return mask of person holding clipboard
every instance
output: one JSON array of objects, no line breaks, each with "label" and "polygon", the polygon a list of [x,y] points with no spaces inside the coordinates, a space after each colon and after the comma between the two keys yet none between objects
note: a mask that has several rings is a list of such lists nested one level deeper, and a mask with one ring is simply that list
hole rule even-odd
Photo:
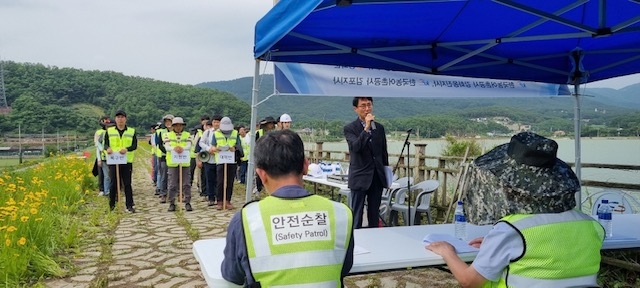
[{"label": "person holding clipboard", "polygon": [[132,191],[132,165],[134,158],[134,152],[137,148],[137,138],[135,134],[135,129],[127,126],[127,114],[122,110],[118,110],[115,114],[115,121],[116,125],[107,129],[104,146],[107,153],[107,165],[109,165],[109,177],[112,179],[109,197],[109,202],[110,210],[114,210],[116,203],[120,196],[120,183],[123,183],[126,202],[126,211],[130,213],[135,213],[135,206]]}]

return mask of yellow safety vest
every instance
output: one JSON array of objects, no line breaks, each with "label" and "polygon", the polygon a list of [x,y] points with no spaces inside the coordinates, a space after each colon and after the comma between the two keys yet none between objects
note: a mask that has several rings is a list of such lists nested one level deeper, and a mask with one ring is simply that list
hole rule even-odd
[{"label": "yellow safety vest", "polygon": [[[173,147],[186,147],[188,142],[192,140],[189,133],[185,131],[182,132],[179,139],[178,138],[176,133],[172,131],[168,132],[167,136],[170,141],[170,145]],[[171,155],[172,151],[167,151],[166,159],[167,167],[178,167],[179,165],[179,164],[175,163],[172,162]],[[189,167],[190,163],[188,162],[186,163],[180,164],[183,167]]]},{"label": "yellow safety vest", "polygon": [[244,140],[246,139],[245,137],[241,137],[242,146],[244,155],[243,156],[240,160],[244,162],[249,160],[250,150],[250,140]]},{"label": "yellow safety vest", "polygon": [[333,288],[341,286],[341,271],[351,237],[352,227],[352,212],[345,204],[332,201],[316,194],[300,198],[286,199],[270,196],[260,201],[247,204],[241,211],[243,227],[252,277],[264,287],[280,286],[287,287],[312,287]]},{"label": "yellow safety vest", "polygon": [[499,282],[488,282],[483,287],[578,287],[597,286],[596,280],[600,265],[600,251],[604,237],[604,229],[600,224],[588,215],[578,211],[571,210],[563,213],[525,215],[521,214],[505,216],[501,221],[509,223],[517,229],[522,236],[525,244],[525,250],[522,256],[509,264]]},{"label": "yellow safety vest", "polygon": [[[224,134],[219,130],[214,131],[214,136],[216,140],[216,147],[225,146],[234,147],[236,144],[238,136],[238,134],[237,130],[233,130],[228,140]],[[217,153],[218,155],[217,151],[214,156],[217,160]]]},{"label": "yellow safety vest", "polygon": [[[165,133],[169,131],[165,128],[161,128],[156,130],[156,135],[158,135],[158,137],[156,139],[156,147],[161,146],[159,145],[164,145],[163,140],[163,133]],[[157,157],[160,157],[165,156],[165,152],[164,154],[158,147],[155,152]],[[159,142],[158,140],[159,138]]]},{"label": "yellow safety vest", "polygon": [[[107,133],[107,137],[109,137],[110,148],[113,150],[113,153],[119,153],[119,150],[132,146],[133,142],[133,138],[135,134],[135,129],[128,126],[121,136],[115,126],[112,127],[108,128]],[[135,151],[127,151],[127,163],[133,163]]]},{"label": "yellow safety vest", "polygon": [[195,151],[195,150],[198,144],[199,145],[197,140],[199,140],[202,136],[202,131],[201,129],[197,129],[196,137],[193,137],[192,141],[193,139],[192,145],[190,151],[190,157],[193,159],[197,158],[197,154]]},{"label": "yellow safety vest", "polygon": [[[100,142],[103,146],[104,148],[104,138],[106,134],[106,130],[104,129],[99,129],[94,133],[100,135]],[[100,155],[96,155],[96,157],[101,157],[99,158],[103,161],[106,160],[106,151],[103,149],[100,153]]]}]

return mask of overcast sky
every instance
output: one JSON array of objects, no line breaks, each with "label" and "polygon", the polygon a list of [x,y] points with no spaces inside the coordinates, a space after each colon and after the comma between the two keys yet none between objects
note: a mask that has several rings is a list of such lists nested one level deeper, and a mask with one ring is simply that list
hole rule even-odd
[{"label": "overcast sky", "polygon": [[[230,80],[253,75],[254,66],[253,53],[254,24],[273,6],[273,0],[0,0],[0,58],[11,61],[38,63],[53,66],[78,68],[88,70],[111,70],[129,75],[146,77],[185,84],[194,84],[210,81]],[[640,74],[591,83],[587,87],[608,87],[617,89],[640,82]],[[269,66],[265,73],[274,73]]]}]

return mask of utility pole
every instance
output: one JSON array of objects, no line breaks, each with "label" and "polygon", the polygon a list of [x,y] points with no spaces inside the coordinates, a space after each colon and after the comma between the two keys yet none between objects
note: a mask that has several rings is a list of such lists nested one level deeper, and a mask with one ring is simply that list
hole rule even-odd
[{"label": "utility pole", "polygon": [[19,164],[21,164],[23,163],[22,154],[21,136],[21,123],[19,123],[19,132],[18,130],[19,134]]},{"label": "utility pole", "polygon": [[42,154],[43,158],[46,157],[45,152],[45,146],[44,131],[44,127],[42,127],[41,134],[42,140],[41,138],[42,144]]},{"label": "utility pole", "polygon": [[56,134],[56,138],[57,154],[60,150],[59,143],[59,131],[57,128]]}]

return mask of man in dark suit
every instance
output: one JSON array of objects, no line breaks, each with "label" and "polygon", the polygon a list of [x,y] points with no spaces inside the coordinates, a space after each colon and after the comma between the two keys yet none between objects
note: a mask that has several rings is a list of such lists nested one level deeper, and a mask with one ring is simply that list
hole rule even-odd
[{"label": "man in dark suit", "polygon": [[348,144],[350,156],[350,162],[348,180],[348,186],[351,191],[351,201],[349,205],[353,212],[353,228],[362,228],[362,221],[365,198],[367,202],[367,211],[368,227],[378,227],[379,209],[383,187],[387,187],[384,166],[389,166],[385,131],[383,125],[374,122],[373,107],[373,101],[371,97],[354,97],[352,104],[355,112],[358,116],[356,120],[346,125],[343,130]]}]

